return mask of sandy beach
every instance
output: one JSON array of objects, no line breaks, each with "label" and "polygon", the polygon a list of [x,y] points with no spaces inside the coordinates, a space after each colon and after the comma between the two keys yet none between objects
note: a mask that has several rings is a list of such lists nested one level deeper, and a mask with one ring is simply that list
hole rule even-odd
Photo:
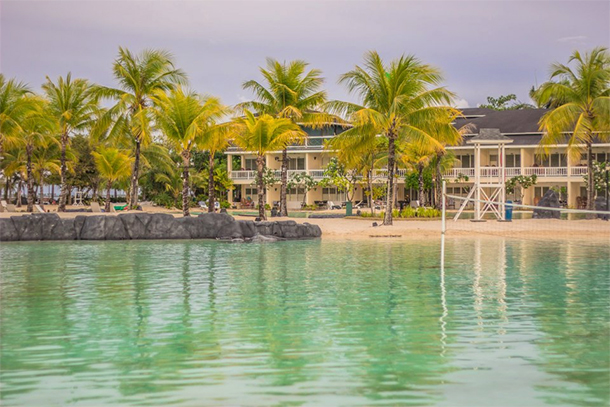
[{"label": "sandy beach", "polygon": [[[468,237],[480,235],[491,235],[515,238],[527,238],[557,240],[576,239],[606,240],[610,245],[610,222],[598,219],[590,220],[522,219],[509,222],[498,222],[494,220],[479,223],[466,220],[454,221],[448,218],[446,235],[452,237]],[[381,219],[361,218],[288,218],[300,223],[306,222],[321,226],[323,239],[359,240],[366,239],[407,239],[434,238],[441,235],[441,220],[407,220],[397,219],[392,226],[372,226],[374,222],[381,224]],[[178,217],[182,216],[181,211],[152,206],[144,206],[143,211],[150,213],[168,213]],[[67,212],[58,214],[63,218],[69,218],[81,215],[91,216],[96,215],[116,216],[116,213]],[[2,218],[27,214],[24,208],[20,208],[21,212],[0,212]],[[235,215],[235,219],[254,220],[255,216],[247,216]],[[55,206],[45,206],[45,209],[53,213],[57,213]],[[195,208],[191,213],[195,216],[203,212]],[[269,218],[269,220],[286,220],[281,218]],[[69,207],[69,209],[85,209],[81,207]]]}]

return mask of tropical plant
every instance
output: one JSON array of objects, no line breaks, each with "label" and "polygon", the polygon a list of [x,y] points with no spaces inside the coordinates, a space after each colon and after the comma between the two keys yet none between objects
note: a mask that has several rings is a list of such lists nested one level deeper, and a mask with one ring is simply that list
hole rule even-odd
[{"label": "tropical plant", "polygon": [[103,147],[92,153],[94,157],[95,163],[100,174],[106,181],[105,212],[110,212],[111,208],[110,195],[111,188],[113,183],[129,177],[131,171],[130,167],[132,162],[132,159],[129,154],[113,147],[105,148]]},{"label": "tropical plant", "polygon": [[34,99],[25,97],[31,93],[27,85],[14,79],[7,80],[4,75],[0,73],[0,156],[4,153],[5,149],[9,149],[19,144],[20,139],[21,123],[25,116],[28,115],[32,108],[31,104]]},{"label": "tropical plant", "polygon": [[537,176],[534,174],[530,176],[522,175],[516,176],[511,178],[505,182],[506,193],[513,194],[515,193],[517,186],[519,186],[521,191],[520,197],[520,201],[523,202],[523,199],[525,190],[536,184],[537,180]]},{"label": "tropical plant", "polygon": [[[551,103],[552,109],[539,120],[540,128],[544,133],[540,142],[540,147],[543,154],[549,154],[551,146],[567,143],[567,153],[571,162],[579,161],[584,150],[587,154],[587,209],[594,209],[595,189],[594,185],[592,144],[595,139],[602,141],[610,139],[610,55],[606,48],[598,47],[589,52],[582,54],[576,50],[570,57],[567,65],[556,63],[552,65],[550,79],[534,92],[534,98],[539,104]],[[573,68],[568,65],[574,63]]]},{"label": "tropical plant", "polygon": [[453,138],[456,131],[452,124],[453,118],[460,114],[456,109],[448,107],[454,95],[443,87],[437,87],[443,77],[437,69],[421,62],[413,56],[403,56],[386,65],[378,54],[373,51],[365,55],[364,67],[357,66],[352,70],[341,76],[340,83],[346,84],[350,92],[356,93],[361,100],[361,104],[338,101],[329,102],[328,106],[331,111],[347,117],[353,127],[340,134],[339,138],[354,137],[371,138],[381,136],[387,139],[387,201],[384,225],[392,225],[392,210],[394,202],[394,192],[397,144],[416,144],[434,151],[443,150],[442,138]]},{"label": "tropical plant", "polygon": [[263,178],[265,163],[265,154],[271,151],[275,151],[294,141],[302,138],[306,135],[300,127],[287,118],[275,118],[268,114],[263,114],[257,117],[247,109],[244,111],[245,116],[236,120],[233,128],[235,144],[247,151],[255,152],[257,157],[257,186],[259,217],[266,220],[264,198],[265,188]]},{"label": "tropical plant", "polygon": [[[424,206],[427,204],[426,200],[425,187],[424,170],[428,169],[429,179],[432,184],[432,169],[431,162],[437,157],[433,150],[422,148],[421,145],[410,144],[405,147],[403,153],[400,157],[403,164],[413,172],[417,173],[417,185],[419,202],[420,206]],[[430,188],[433,185],[429,185]]]},{"label": "tropical plant", "polygon": [[133,209],[137,209],[139,187],[141,150],[151,143],[151,116],[153,104],[152,98],[156,91],[168,91],[174,89],[178,85],[185,85],[187,81],[185,73],[174,67],[173,58],[169,52],[157,50],[145,50],[136,55],[124,48],[119,48],[119,54],[113,65],[113,73],[115,80],[119,83],[119,88],[113,88],[100,86],[96,87],[96,92],[102,97],[114,99],[118,102],[107,111],[96,127],[95,136],[103,134],[110,138],[127,138],[132,144],[134,158],[130,190],[128,197],[129,206]]},{"label": "tropical plant", "polygon": [[48,114],[57,121],[61,145],[61,169],[60,173],[61,177],[60,183],[61,189],[58,212],[65,212],[68,192],[67,177],[67,162],[66,151],[69,145],[70,138],[75,132],[91,126],[93,116],[98,108],[98,103],[92,92],[92,88],[86,79],[72,79],[70,72],[66,77],[59,77],[55,84],[48,76],[46,83],[42,87],[48,100],[47,109]]},{"label": "tropical plant", "polygon": [[[359,168],[354,167],[350,168],[347,167],[346,163],[342,162],[336,157],[332,157],[324,172],[323,179],[317,184],[323,187],[336,186],[339,192],[345,192],[347,202],[352,202],[355,191],[355,186],[359,179]],[[349,164],[358,164],[354,161],[350,161]]]},{"label": "tropical plant", "polygon": [[[257,100],[239,104],[237,108],[250,110],[262,114],[268,114],[277,118],[286,118],[297,124],[316,128],[328,125],[332,118],[328,115],[320,111],[327,98],[326,92],[321,89],[324,81],[319,70],[313,69],[307,71],[308,63],[301,60],[281,63],[276,60],[269,58],[267,62],[267,68],[259,68],[264,80],[264,84],[251,80],[244,83],[242,87],[253,92]],[[287,144],[277,148],[282,151],[281,171],[280,180],[281,184],[280,195],[280,212],[283,216],[287,216],[286,193],[288,178],[288,159]],[[293,142],[302,142],[308,135],[303,132],[299,137],[290,141]]]},{"label": "tropical plant", "polygon": [[[224,151],[228,147],[229,143],[228,135],[231,129],[231,123],[219,124],[215,124],[215,122],[211,122],[207,129],[196,141],[198,149],[207,150],[208,154],[208,166],[207,164],[208,174],[207,178],[208,184],[208,212],[213,212],[215,207],[217,181],[227,189],[232,185],[226,169],[215,168],[215,157],[216,153]],[[225,106],[221,106],[217,116],[221,116],[229,112]]]},{"label": "tropical plant", "polygon": [[318,182],[310,175],[304,172],[298,172],[293,174],[289,180],[287,185],[288,189],[295,188],[304,191],[303,196],[302,207],[306,206],[306,198],[309,191],[317,186]]},{"label": "tropical plant", "polygon": [[[594,187],[598,193],[604,192],[610,187],[610,183],[608,177],[608,173],[610,170],[610,163],[606,162],[601,162],[593,161],[593,169]],[[584,178],[585,182],[588,182],[588,175],[586,175],[582,178]]]},{"label": "tropical plant", "polygon": [[45,112],[45,100],[32,96],[25,97],[33,100],[27,101],[31,108],[21,121],[21,140],[25,151],[26,163],[27,197],[27,212],[33,212],[34,208],[35,194],[34,187],[35,179],[34,174],[33,157],[36,150],[48,148],[49,144],[58,141],[54,136],[56,129],[56,122],[49,117]]},{"label": "tropical plant", "polygon": [[182,173],[183,187],[182,191],[183,203],[183,216],[190,216],[190,194],[189,173],[191,161],[191,152],[202,138],[209,137],[209,133],[215,131],[216,121],[225,114],[226,109],[217,98],[211,97],[203,98],[193,92],[185,91],[181,86],[168,93],[158,90],[154,94],[153,101],[157,108],[154,111],[155,121],[175,150],[182,158]]}]

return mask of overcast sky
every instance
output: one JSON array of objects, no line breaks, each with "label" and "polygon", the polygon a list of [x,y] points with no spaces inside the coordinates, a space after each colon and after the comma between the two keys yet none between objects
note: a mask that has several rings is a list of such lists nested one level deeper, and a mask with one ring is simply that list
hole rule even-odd
[{"label": "overcast sky", "polygon": [[247,79],[259,79],[258,67],[265,64],[266,56],[282,60],[303,59],[323,71],[330,99],[352,99],[337,82],[337,77],[359,63],[367,50],[376,49],[387,61],[403,54],[414,54],[425,62],[442,68],[447,86],[459,96],[458,105],[473,107],[485,102],[487,96],[514,93],[523,101],[528,101],[528,91],[533,84],[547,78],[550,63],[566,60],[574,49],[585,50],[610,43],[610,1],[605,1],[327,1],[193,1],[145,0],[101,1],[97,0],[59,1],[0,0],[0,71],[9,77],[16,77],[38,89],[47,74],[53,79],[70,71],[75,75],[106,85],[113,85],[111,66],[120,45],[135,52],[145,48],[164,48],[174,53],[177,66],[187,71],[194,91],[220,96],[227,105],[250,99],[252,95],[240,88]]}]

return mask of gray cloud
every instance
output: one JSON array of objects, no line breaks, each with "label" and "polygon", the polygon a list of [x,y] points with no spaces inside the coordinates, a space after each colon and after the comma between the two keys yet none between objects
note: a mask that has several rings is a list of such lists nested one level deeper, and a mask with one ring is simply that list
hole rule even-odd
[{"label": "gray cloud", "polygon": [[231,105],[251,96],[240,88],[243,81],[258,77],[258,68],[269,57],[285,60],[300,58],[323,70],[331,98],[349,98],[344,88],[336,84],[337,77],[360,62],[365,51],[376,48],[387,60],[407,52],[441,68],[445,74],[447,86],[458,94],[461,104],[476,105],[485,101],[486,96],[514,93],[522,100],[528,100],[527,92],[536,80],[543,81],[552,62],[566,60],[575,47],[586,49],[599,45],[608,46],[610,35],[609,21],[610,3],[603,1],[485,1],[370,1],[366,2],[324,1],[121,1],[12,1],[2,0],[0,21],[0,68],[5,75],[18,77],[34,86],[41,85],[46,74],[52,77],[68,72],[105,84],[112,85],[111,66],[119,45],[136,51],[149,47],[169,49],[173,52],[180,67],[187,71],[193,88],[203,93],[215,94]]}]

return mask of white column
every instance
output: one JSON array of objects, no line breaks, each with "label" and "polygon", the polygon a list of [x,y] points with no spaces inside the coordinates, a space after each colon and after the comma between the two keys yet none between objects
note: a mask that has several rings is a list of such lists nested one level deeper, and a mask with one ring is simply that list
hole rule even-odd
[{"label": "white column", "polygon": [[480,167],[481,153],[480,144],[476,143],[475,146],[475,186],[474,184],[475,192],[475,197],[476,201],[474,206],[475,208],[475,220],[481,220],[481,216],[480,213],[481,209],[481,205],[480,201],[481,199],[480,186]]}]

